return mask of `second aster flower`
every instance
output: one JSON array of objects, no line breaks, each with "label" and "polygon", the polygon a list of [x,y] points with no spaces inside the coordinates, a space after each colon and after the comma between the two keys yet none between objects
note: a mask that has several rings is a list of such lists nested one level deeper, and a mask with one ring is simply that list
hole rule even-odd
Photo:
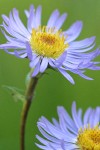
[{"label": "second aster flower", "polygon": [[72,117],[70,117],[70,116],[66,110],[65,111],[64,107],[58,107],[58,113],[59,121],[53,118],[52,121],[54,123],[49,122],[45,117],[41,117],[37,123],[39,130],[43,136],[43,137],[38,136],[38,135],[36,136],[37,138],[41,143],[42,144],[37,144],[38,147],[45,150],[100,150],[100,107],[96,107],[95,109],[89,108],[88,108],[83,116],[82,115],[82,109],[76,110],[76,104],[77,103],[73,102],[72,107]]},{"label": "second aster flower", "polygon": [[95,43],[95,37],[86,38],[86,39],[79,41],[75,41],[76,39],[79,35],[82,29],[82,22],[80,21],[76,21],[68,30],[64,31],[62,31],[61,27],[63,24],[67,16],[66,12],[60,16],[59,10],[55,10],[51,15],[48,21],[46,26],[42,26],[41,23],[41,6],[40,6],[35,10],[34,6],[32,5],[31,4],[29,11],[25,9],[25,13],[27,18],[27,29],[24,25],[19,17],[18,11],[14,8],[12,12],[10,12],[9,17],[2,15],[3,19],[3,24],[1,25],[2,31],[2,32],[7,40],[7,43],[3,44],[0,45],[0,49],[3,49],[10,54],[14,55],[20,58],[29,58],[30,62],[30,67],[34,70],[32,74],[32,78],[38,75],[39,73],[43,73],[48,68],[52,68],[57,70],[72,83],[74,83],[74,82],[73,78],[69,75],[68,71],[77,74],[86,79],[90,80],[92,79],[88,77],[83,74],[86,68],[87,69],[96,70],[100,69],[100,67],[96,65],[99,63],[93,61],[95,57],[97,57],[100,53],[99,49],[97,49],[91,52],[87,52],[89,51],[94,47]]}]

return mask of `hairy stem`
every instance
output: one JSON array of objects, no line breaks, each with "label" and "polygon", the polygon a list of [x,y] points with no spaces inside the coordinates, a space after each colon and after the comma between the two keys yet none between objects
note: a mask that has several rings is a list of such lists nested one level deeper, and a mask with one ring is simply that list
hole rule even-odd
[{"label": "hairy stem", "polygon": [[22,111],[21,117],[21,121],[20,134],[20,150],[25,150],[25,130],[26,122],[28,114],[32,101],[32,99],[34,95],[35,88],[37,84],[38,78],[34,77],[36,78],[31,78],[28,86],[26,90],[25,100]]}]

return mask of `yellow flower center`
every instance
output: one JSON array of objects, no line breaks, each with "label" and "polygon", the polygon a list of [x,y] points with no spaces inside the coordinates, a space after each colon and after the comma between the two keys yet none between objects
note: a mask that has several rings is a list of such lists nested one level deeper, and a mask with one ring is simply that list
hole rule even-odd
[{"label": "yellow flower center", "polygon": [[43,27],[39,27],[36,29],[33,28],[32,31],[30,40],[30,44],[33,51],[34,52],[38,54],[39,55],[40,55],[50,58],[48,57],[54,58],[58,58],[64,51],[68,46],[68,43],[65,43],[65,38],[62,32],[60,31],[62,30],[56,31],[55,32],[55,28],[48,28],[44,26]]},{"label": "yellow flower center", "polygon": [[87,127],[89,128],[81,129],[79,132],[79,134],[77,138],[77,143],[80,148],[80,150],[100,150],[100,131],[99,126],[97,126],[93,128]]}]

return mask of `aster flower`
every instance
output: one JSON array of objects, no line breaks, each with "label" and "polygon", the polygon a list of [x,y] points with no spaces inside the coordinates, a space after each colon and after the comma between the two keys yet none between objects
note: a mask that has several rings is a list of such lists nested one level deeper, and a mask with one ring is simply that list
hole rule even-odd
[{"label": "aster flower", "polygon": [[92,79],[88,77],[83,74],[86,68],[87,69],[96,70],[100,69],[99,65],[97,67],[98,62],[93,62],[93,59],[99,55],[100,50],[98,49],[95,50],[91,52],[87,52],[89,51],[94,47],[95,43],[95,37],[86,38],[86,39],[79,41],[75,41],[76,39],[79,35],[82,29],[82,23],[81,21],[77,21],[73,24],[71,26],[68,30],[62,31],[61,27],[63,24],[67,16],[67,14],[65,13],[61,15],[60,14],[58,10],[55,10],[51,15],[48,21],[46,26],[42,26],[41,23],[41,6],[37,7],[37,9],[35,9],[33,5],[31,5],[29,11],[25,9],[25,13],[27,18],[27,27],[25,27],[21,20],[19,16],[18,10],[14,8],[10,13],[8,18],[6,15],[2,15],[3,21],[1,28],[2,32],[7,40],[7,43],[3,44],[0,45],[0,49],[3,49],[8,53],[20,58],[29,58],[30,62],[30,67],[34,70],[32,74],[32,78],[36,76],[40,73],[44,73],[47,68],[51,68],[57,70],[72,83],[74,83],[74,82],[73,78],[69,75],[68,71],[79,75],[86,79],[90,80]]},{"label": "aster flower", "polygon": [[45,117],[41,117],[38,122],[37,125],[39,129],[39,130],[44,137],[44,138],[37,135],[36,134],[37,139],[43,144],[35,144],[40,148],[46,150],[100,150],[100,124],[99,126],[100,120],[100,107],[96,107],[95,109],[89,108],[86,111],[83,117],[82,116],[82,109],[76,110],[76,104],[77,103],[73,102],[72,107],[72,117],[70,117],[70,116],[66,110],[62,107],[58,107],[57,109],[59,120],[59,121],[53,118],[52,121],[54,123],[50,123]]}]

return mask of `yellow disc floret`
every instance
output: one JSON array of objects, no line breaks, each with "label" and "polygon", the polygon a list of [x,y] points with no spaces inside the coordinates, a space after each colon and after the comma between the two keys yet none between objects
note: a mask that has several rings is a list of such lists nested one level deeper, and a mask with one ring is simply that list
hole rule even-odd
[{"label": "yellow disc floret", "polygon": [[81,150],[100,150],[100,131],[99,126],[97,126],[93,128],[87,127],[89,128],[81,129],[79,132],[79,134],[77,138],[77,143],[80,149]]},{"label": "yellow disc floret", "polygon": [[37,54],[45,57],[54,58],[58,58],[64,51],[68,46],[68,44],[65,44],[65,38],[61,31],[59,30],[60,31],[55,31],[55,28],[48,28],[44,26],[42,28],[40,27],[36,29],[32,29],[32,32],[30,40],[30,44],[33,51],[33,52],[37,53]]}]

